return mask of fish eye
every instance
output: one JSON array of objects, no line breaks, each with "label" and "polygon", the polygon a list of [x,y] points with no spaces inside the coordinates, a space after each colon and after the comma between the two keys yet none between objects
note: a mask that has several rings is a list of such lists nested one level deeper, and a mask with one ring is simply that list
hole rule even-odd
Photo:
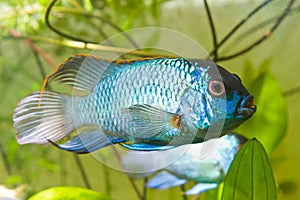
[{"label": "fish eye", "polygon": [[225,87],[222,81],[220,80],[211,80],[209,83],[209,93],[212,95],[217,97],[222,95],[222,93],[223,95],[225,91]]}]

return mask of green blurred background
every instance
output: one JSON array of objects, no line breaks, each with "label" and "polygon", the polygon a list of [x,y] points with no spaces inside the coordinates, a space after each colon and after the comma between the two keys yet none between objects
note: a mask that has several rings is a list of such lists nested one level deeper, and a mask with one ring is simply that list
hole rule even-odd
[{"label": "green blurred background", "polygon": [[[52,146],[29,145],[19,146],[15,139],[15,134],[12,124],[12,116],[14,108],[20,100],[33,91],[40,90],[43,82],[43,76],[52,72],[54,68],[44,59],[45,55],[58,64],[71,55],[81,53],[89,53],[90,50],[69,47],[65,45],[58,45],[46,39],[63,40],[62,36],[57,35],[46,26],[43,17],[49,2],[44,0],[34,1],[6,1],[0,0],[0,9],[0,128],[1,132],[0,147],[1,152],[0,169],[0,185],[5,185],[12,188],[26,183],[28,195],[49,187],[62,185],[88,187],[79,169],[77,159],[73,154],[58,150]],[[50,16],[51,22],[61,30],[69,34],[90,41],[101,42],[106,38],[118,32],[98,17],[86,16],[87,13],[99,16],[110,22],[114,23],[124,30],[153,26],[168,28],[184,33],[198,42],[209,52],[213,49],[211,32],[202,1],[189,1],[155,0],[149,1],[129,0],[84,1],[64,0],[56,3]],[[274,34],[263,43],[249,52],[239,57],[218,63],[222,65],[230,71],[239,74],[245,82],[249,80],[250,72],[244,69],[252,66],[256,71],[263,63],[268,66],[269,73],[274,75],[283,92],[300,86],[299,74],[300,14],[294,13],[287,17]],[[300,162],[299,156],[300,150],[299,122],[300,116],[300,91],[285,98],[288,112],[286,116],[282,116],[283,123],[287,119],[287,124],[265,124],[266,127],[273,127],[284,130],[285,134],[270,156],[274,174],[280,189],[279,199],[298,199],[300,195],[300,176],[299,172]],[[138,199],[126,175],[103,165],[90,155],[84,155],[79,158],[83,166],[89,184],[92,189],[108,195],[115,199]],[[226,55],[250,44],[257,38],[262,36],[271,26],[274,22],[263,28],[260,23],[280,14],[282,10],[286,5],[286,1],[275,1],[271,5],[266,7],[245,25],[238,34],[232,37],[230,41],[220,48],[219,55]],[[216,1],[209,1],[217,32],[218,37],[221,38],[248,13],[262,1]],[[149,190],[147,199],[182,199],[179,187],[165,191]],[[34,40],[34,46],[40,48],[44,53],[38,55],[33,52],[27,40],[17,37],[16,34]],[[277,102],[277,98],[267,97],[270,103]],[[135,182],[142,190],[142,180]],[[260,134],[258,129],[253,128],[254,135]],[[39,61],[43,65],[44,70],[39,69]],[[247,35],[247,29],[253,32]],[[272,91],[272,87],[264,89]],[[269,138],[275,137],[270,133]]]}]

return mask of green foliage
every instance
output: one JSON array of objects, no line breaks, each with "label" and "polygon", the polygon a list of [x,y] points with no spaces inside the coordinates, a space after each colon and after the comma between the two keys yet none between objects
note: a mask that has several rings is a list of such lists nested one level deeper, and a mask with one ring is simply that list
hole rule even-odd
[{"label": "green foliage", "polygon": [[10,187],[14,187],[18,185],[21,185],[23,182],[24,181],[22,177],[18,175],[12,175],[8,177],[5,183],[5,185],[9,186]]},{"label": "green foliage", "polygon": [[15,0],[11,1],[0,1],[1,12],[0,13],[0,36],[6,36],[11,29],[14,29],[21,33],[26,34],[31,34],[40,29],[43,24],[43,14],[45,7],[48,3],[48,1],[42,0],[37,1],[33,0]]},{"label": "green foliage", "polygon": [[[133,23],[137,23],[135,22],[141,21],[145,23],[149,18],[149,13],[152,17],[157,18],[160,16],[161,6],[162,3],[169,1],[170,0],[152,0],[148,1],[134,0],[126,0],[128,1],[120,0],[106,0],[104,1],[93,1],[93,4],[95,8],[101,9],[104,15],[114,21],[115,19],[119,21],[120,23],[121,28],[125,29],[126,30],[130,28],[132,24]],[[117,13],[117,16],[113,15]]]},{"label": "green foliage", "polygon": [[[269,72],[268,67],[268,61],[262,64],[259,68],[258,72],[254,72],[252,67],[249,63],[244,67],[246,68],[244,77],[247,77],[245,82],[249,84],[247,88],[249,89],[250,93],[254,95],[255,104],[257,105],[257,111],[251,119],[247,122],[237,129],[237,132],[249,138],[256,137],[265,147],[267,152],[271,153],[276,147],[283,138],[286,132],[287,122],[288,122],[287,115],[287,106],[285,100],[278,82],[274,76]],[[255,73],[258,74],[255,78]]]},{"label": "green foliage", "polygon": [[[121,30],[117,30],[112,26],[116,26],[123,30],[127,30],[133,27],[133,25],[138,26],[147,23],[155,23],[160,15],[161,5],[168,0],[153,0],[149,1],[131,0],[111,0],[99,1],[85,0],[81,1],[71,0],[61,0],[56,2],[51,10],[49,20],[53,26],[57,28],[60,31],[73,36],[81,38],[86,37],[88,41],[95,41],[96,44],[107,38],[108,33],[118,32]],[[1,10],[0,15],[0,36],[6,37],[12,34],[12,32],[25,36],[30,36],[39,35],[41,31],[44,31],[45,27],[44,15],[51,1],[41,0],[36,1],[32,0],[20,1],[22,0],[0,1]]]},{"label": "green foliage", "polygon": [[276,187],[273,175],[271,166],[266,152],[260,142],[255,139],[251,139],[243,146],[237,154],[225,178],[222,197],[222,200],[242,200],[240,199],[247,200],[276,200]]},{"label": "green foliage", "polygon": [[97,192],[90,190],[82,188],[74,187],[54,187],[42,191],[29,198],[29,200],[42,200],[40,199],[47,200],[95,200],[112,200],[111,198]]}]

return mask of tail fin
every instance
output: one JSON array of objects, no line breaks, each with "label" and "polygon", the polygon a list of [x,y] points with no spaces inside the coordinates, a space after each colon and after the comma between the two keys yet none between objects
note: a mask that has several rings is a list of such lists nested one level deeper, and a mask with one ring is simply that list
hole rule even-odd
[{"label": "tail fin", "polygon": [[44,144],[49,143],[48,140],[55,142],[64,137],[76,129],[73,121],[72,102],[71,97],[66,95],[50,92],[44,92],[44,93],[40,102],[40,92],[32,93],[32,94],[21,100],[14,111],[13,120],[15,129],[17,133],[17,139],[19,144],[34,143],[40,144]]}]

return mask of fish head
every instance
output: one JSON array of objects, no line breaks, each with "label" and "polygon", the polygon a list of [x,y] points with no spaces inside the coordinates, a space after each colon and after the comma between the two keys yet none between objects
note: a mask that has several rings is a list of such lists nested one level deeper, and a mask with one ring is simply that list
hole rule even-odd
[{"label": "fish head", "polygon": [[229,72],[222,67],[221,66],[217,66],[221,79],[215,78],[211,78],[208,85],[208,91],[212,98],[214,102],[215,110],[220,113],[220,109],[226,110],[225,119],[222,133],[226,133],[230,131],[240,125],[245,121],[251,117],[256,111],[256,106],[254,103],[254,97],[250,94],[242,83],[238,75]]},{"label": "fish head", "polygon": [[183,100],[181,104],[184,121],[187,125],[188,129],[196,135],[193,143],[202,142],[203,139],[208,140],[230,132],[252,116],[256,112],[256,107],[254,103],[254,97],[250,94],[242,83],[238,75],[231,73],[222,67],[210,61],[197,59],[190,60],[190,62],[194,67],[190,78],[191,82],[189,89],[186,89],[182,97]]}]

